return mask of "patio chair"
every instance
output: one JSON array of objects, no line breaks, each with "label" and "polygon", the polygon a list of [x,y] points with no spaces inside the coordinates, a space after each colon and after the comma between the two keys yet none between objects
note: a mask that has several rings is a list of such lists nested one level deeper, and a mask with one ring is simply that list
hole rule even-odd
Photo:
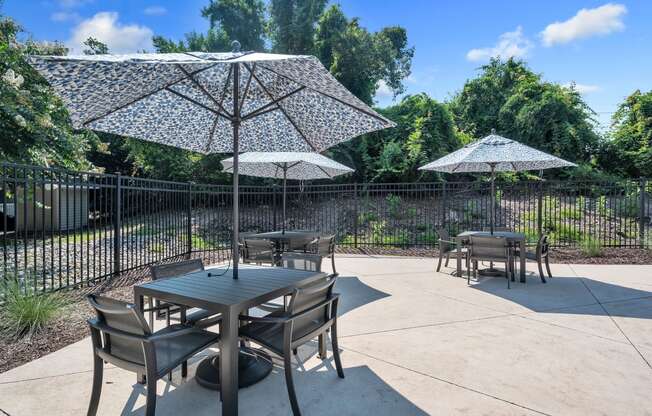
[{"label": "patio chair", "polygon": [[[164,279],[188,274],[205,270],[201,259],[191,259],[183,261],[166,264],[151,266],[150,271],[152,280]],[[217,324],[221,321],[221,315],[212,313],[206,310],[197,308],[192,308],[187,314],[185,318],[186,323],[193,326],[204,328]],[[165,315],[167,325],[170,325],[171,315],[181,313],[183,306],[168,304],[164,304],[165,308],[160,308],[161,304],[159,301],[150,299],[150,325],[153,329],[154,323],[154,313],[158,319]]]},{"label": "patio chair", "polygon": [[503,237],[491,236],[471,236],[468,248],[468,262],[473,266],[467,269],[467,283],[470,284],[471,273],[471,269],[473,269],[474,278],[477,279],[478,261],[489,261],[495,263],[504,263],[508,286],[510,289],[510,279],[513,277],[512,258],[511,248],[507,239]]},{"label": "patio chair", "polygon": [[339,295],[332,292],[337,277],[331,274],[331,278],[308,287],[294,290],[287,310],[273,313],[263,317],[241,316],[241,320],[247,323],[240,328],[240,336],[257,343],[283,359],[287,389],[294,416],[300,416],[300,411],[293,383],[291,361],[293,351],[317,337],[325,337],[327,330],[331,330],[331,339],[334,358],[338,376],[344,378],[339,352],[337,336],[337,310]]},{"label": "patio chair", "polygon": [[92,391],[87,414],[93,416],[97,413],[102,384],[104,362],[138,374],[139,379],[145,378],[147,395],[145,416],[154,416],[156,404],[156,382],[166,374],[171,373],[177,366],[182,365],[182,378],[187,376],[187,360],[194,355],[219,341],[219,335],[199,328],[180,325],[173,325],[153,333],[145,320],[144,316],[133,304],[91,294],[87,298],[98,317],[88,320],[93,348],[94,373]]},{"label": "patio chair", "polygon": [[320,236],[313,240],[309,245],[309,252],[320,255],[323,258],[330,256],[331,260],[333,274],[338,275],[336,271],[334,259],[335,250],[336,246],[335,241],[335,235],[329,235],[327,236]]},{"label": "patio chair", "polygon": [[[526,249],[526,258],[537,262],[538,268],[540,275],[541,281],[546,284],[546,281],[543,269],[543,263],[545,263],[546,268],[549,278],[553,278],[549,264],[549,250],[548,235],[541,235],[538,241],[535,245],[531,244],[526,244],[526,248],[529,247],[535,247],[535,250],[533,252]],[[515,250],[514,256],[517,257],[520,255],[520,247]]]},{"label": "patio chair", "polygon": [[242,258],[244,263],[267,264],[275,264],[275,246],[272,241],[264,239],[244,239],[244,254]]},{"label": "patio chair", "polygon": [[438,241],[439,249],[439,258],[437,267],[436,271],[440,273],[442,260],[445,254],[446,258],[444,266],[448,267],[449,260],[451,254],[457,255],[458,252],[462,253],[463,257],[464,257],[467,269],[468,269],[469,265],[468,260],[468,250],[464,247],[458,247],[457,242],[452,240],[447,230],[443,228],[437,229],[437,232],[439,237]]},{"label": "patio chair", "polygon": [[281,261],[282,267],[287,268],[321,272],[322,256],[316,254],[287,252],[282,254]]}]

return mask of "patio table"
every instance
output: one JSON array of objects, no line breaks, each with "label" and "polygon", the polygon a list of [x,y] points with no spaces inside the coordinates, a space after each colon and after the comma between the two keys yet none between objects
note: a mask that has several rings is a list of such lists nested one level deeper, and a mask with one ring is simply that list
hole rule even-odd
[{"label": "patio table", "polygon": [[205,309],[222,315],[219,368],[220,374],[222,402],[222,415],[238,415],[238,339],[239,315],[243,311],[288,293],[295,289],[325,277],[326,273],[262,266],[240,265],[238,280],[232,278],[232,269],[223,267],[208,268],[204,271],[173,278],[158,280],[134,286],[135,305],[142,311],[144,297],[154,297],[162,301],[186,306]]},{"label": "patio table", "polygon": [[270,240],[275,244],[277,252],[276,255],[276,261],[280,262],[280,254],[283,250],[283,246],[286,246],[290,244],[292,240],[304,240],[308,242],[320,235],[318,232],[308,231],[270,231],[272,232],[267,232],[250,235],[246,238],[259,239],[265,239]]},{"label": "patio table", "polygon": [[[526,251],[524,248],[526,240],[525,234],[521,233],[504,231],[494,231],[493,236],[502,237],[506,238],[512,246],[517,245],[520,247],[520,267],[519,265],[520,273],[520,283],[526,283]],[[472,236],[492,236],[491,232],[485,231],[466,231],[459,234],[455,237],[458,248],[459,247]],[[461,277],[462,271],[462,262],[461,251],[458,250],[457,257],[457,275]]]}]

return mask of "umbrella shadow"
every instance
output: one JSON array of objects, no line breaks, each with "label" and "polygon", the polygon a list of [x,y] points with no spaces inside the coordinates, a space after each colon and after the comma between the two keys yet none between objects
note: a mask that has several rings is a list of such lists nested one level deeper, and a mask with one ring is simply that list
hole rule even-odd
[{"label": "umbrella shadow", "polygon": [[538,275],[530,274],[525,284],[517,283],[512,283],[512,289],[507,289],[504,278],[495,278],[483,279],[473,284],[471,288],[496,296],[520,305],[534,312],[543,313],[558,313],[582,315],[608,316],[631,318],[652,319],[652,291],[638,289],[598,280],[582,276],[558,276],[548,279],[545,285],[538,280]]},{"label": "umbrella shadow", "polygon": [[390,294],[376,289],[364,283],[356,276],[339,276],[335,285],[335,291],[341,294],[340,301],[338,307],[338,315],[340,316],[360,307],[390,296]]}]

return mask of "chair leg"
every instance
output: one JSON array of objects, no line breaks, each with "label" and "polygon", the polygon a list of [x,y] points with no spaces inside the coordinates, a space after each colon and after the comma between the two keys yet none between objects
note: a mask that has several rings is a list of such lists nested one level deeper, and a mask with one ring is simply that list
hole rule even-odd
[{"label": "chair leg", "polygon": [[324,332],[323,334],[319,335],[318,340],[319,357],[320,359],[325,360],[327,357],[326,336]]},{"label": "chair leg", "polygon": [[438,266],[437,264],[436,272],[440,272],[442,261],[442,256],[443,258],[441,251],[439,254]]},{"label": "chair leg", "polygon": [[541,280],[543,283],[547,283],[546,282],[543,270],[542,264],[542,260],[540,259],[539,258],[537,262],[540,275]]},{"label": "chair leg", "polygon": [[146,407],[145,416],[155,416],[156,406],[156,388],[157,380],[155,374],[147,375],[146,400]]},{"label": "chair leg", "polygon": [[333,353],[337,371],[339,377],[344,379],[344,374],[341,361],[338,343],[337,332],[337,322],[335,321],[331,327],[331,340]]},{"label": "chair leg", "polygon": [[336,277],[338,274],[336,271],[334,257],[334,253],[331,254],[331,260],[333,273]]},{"label": "chair leg", "polygon": [[284,366],[286,382],[289,397],[293,413],[294,416],[300,416],[301,414],[298,404],[293,381],[292,377],[291,354],[286,353],[288,352],[287,350],[285,355],[284,353]]},{"label": "chair leg", "polygon": [[94,416],[96,415],[100,397],[101,393],[103,373],[103,360],[95,354],[94,359],[94,373],[93,378],[92,391],[89,405],[87,413],[88,416]]},{"label": "chair leg", "polygon": [[548,274],[549,277],[552,278],[552,275],[549,263],[548,255],[547,257],[546,255],[545,259],[545,263]]},{"label": "chair leg", "polygon": [[471,267],[468,267],[469,265],[467,261],[467,285],[470,285],[471,271]]},{"label": "chair leg", "polygon": [[510,282],[513,276],[513,274],[511,270],[511,260],[507,260],[509,261],[505,262],[505,268],[507,281],[508,285],[508,289],[510,289]]},{"label": "chair leg", "polygon": [[448,267],[450,256],[450,252],[446,253],[446,260],[444,266],[447,267]]}]

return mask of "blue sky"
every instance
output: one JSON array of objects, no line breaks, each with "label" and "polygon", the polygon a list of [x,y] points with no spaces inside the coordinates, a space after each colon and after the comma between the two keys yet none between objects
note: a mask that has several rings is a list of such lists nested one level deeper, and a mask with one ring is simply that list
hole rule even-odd
[{"label": "blue sky", "polygon": [[[341,0],[341,4],[347,15],[359,17],[363,26],[374,31],[388,25],[401,25],[407,29],[410,43],[416,48],[412,74],[406,84],[409,93],[426,92],[438,100],[445,100],[462,87],[465,80],[475,75],[477,68],[494,55],[523,57],[534,71],[542,73],[545,79],[563,84],[575,82],[589,104],[598,114],[600,122],[605,125],[621,100],[638,88],[645,91],[652,89],[652,1],[593,1],[551,0],[433,1]],[[200,10],[209,0],[5,0],[2,12],[18,20],[33,37],[40,40],[61,40],[78,51],[80,42],[90,34],[105,41],[114,53],[151,48],[151,33],[178,39],[191,30],[206,31],[209,23],[200,16]],[[380,106],[391,104],[391,98],[381,87],[376,98]]]}]

